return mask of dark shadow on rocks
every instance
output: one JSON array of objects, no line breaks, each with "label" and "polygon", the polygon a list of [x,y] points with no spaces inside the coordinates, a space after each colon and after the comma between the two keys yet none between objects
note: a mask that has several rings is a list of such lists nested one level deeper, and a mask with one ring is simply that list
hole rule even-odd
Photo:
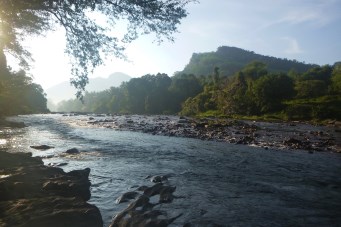
[{"label": "dark shadow on rocks", "polygon": [[102,227],[103,223],[101,215],[98,208],[85,202],[90,199],[90,182],[88,178],[90,171],[89,167],[83,170],[76,170],[66,173],[60,168],[44,166],[41,158],[35,157],[31,157],[32,153],[8,153],[4,151],[0,151],[0,223],[4,226],[69,226]]}]

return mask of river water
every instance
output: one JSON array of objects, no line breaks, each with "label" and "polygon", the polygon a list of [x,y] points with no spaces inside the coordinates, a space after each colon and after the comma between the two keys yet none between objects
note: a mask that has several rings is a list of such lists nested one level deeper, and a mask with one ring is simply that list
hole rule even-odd
[{"label": "river water", "polygon": [[[177,187],[174,194],[177,198],[171,203],[158,205],[157,209],[165,211],[168,218],[183,214],[170,226],[182,226],[187,223],[194,226],[338,226],[341,222],[341,154],[316,152],[312,154],[302,151],[273,150],[216,142],[185,138],[160,136],[134,132],[94,127],[82,127],[75,123],[89,116],[64,117],[57,115],[34,115],[13,117],[12,120],[25,122],[28,127],[20,129],[3,129],[0,145],[12,151],[32,152],[34,156],[42,156],[45,164],[65,164],[61,168],[67,171],[89,167],[91,171],[90,175],[92,196],[89,202],[96,205],[101,211],[105,226],[109,225],[113,216],[126,207],[126,203],[116,204],[115,200],[122,194],[128,191],[133,191],[139,186],[152,184],[146,176],[169,175],[169,184]],[[44,144],[55,147],[46,151],[33,150],[30,146]],[[77,147],[81,152],[76,155],[65,155],[65,150]]]}]

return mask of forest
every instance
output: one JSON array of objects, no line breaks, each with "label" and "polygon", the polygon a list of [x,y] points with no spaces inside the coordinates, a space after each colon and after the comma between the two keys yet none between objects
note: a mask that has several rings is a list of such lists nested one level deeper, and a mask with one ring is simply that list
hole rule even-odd
[{"label": "forest", "polygon": [[306,120],[317,119],[336,119],[340,120],[341,112],[341,63],[336,63],[332,66],[328,65],[313,67],[304,72],[299,72],[292,70],[285,72],[273,72],[269,71],[266,64],[255,60],[231,76],[222,75],[219,68],[215,67],[208,76],[199,76],[191,74],[179,73],[172,77],[165,74],[147,75],[122,83],[120,87],[116,87],[100,92],[85,93],[84,103],[76,99],[61,102],[58,107],[58,111],[73,111],[103,113],[141,114],[178,114],[189,116],[223,116],[227,117],[264,116],[286,120],[302,119]]}]

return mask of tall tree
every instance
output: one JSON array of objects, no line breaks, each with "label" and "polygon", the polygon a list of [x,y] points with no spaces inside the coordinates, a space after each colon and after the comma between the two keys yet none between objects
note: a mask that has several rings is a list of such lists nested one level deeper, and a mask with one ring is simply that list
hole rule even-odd
[{"label": "tall tree", "polygon": [[[1,60],[4,56],[3,52],[6,51],[15,56],[20,62],[23,67],[28,67],[28,63],[30,59],[31,55],[21,44],[23,37],[34,34],[40,35],[59,26],[65,28],[66,40],[66,52],[71,57],[72,71],[73,78],[71,82],[78,90],[77,96],[81,96],[85,86],[88,82],[88,74],[92,72],[94,68],[103,63],[103,54],[109,54],[121,58],[125,58],[124,51],[125,45],[136,39],[139,35],[144,34],[154,33],[158,42],[162,42],[164,38],[173,41],[173,35],[176,31],[181,19],[187,16],[186,5],[196,0],[79,0],[0,0],[0,62],[2,65],[5,61]],[[111,31],[115,26],[118,21],[124,21],[127,25],[126,34],[121,38],[112,35]],[[99,15],[104,16],[106,23],[102,24],[97,23],[94,17]]]},{"label": "tall tree", "polygon": [[253,87],[253,95],[258,108],[261,113],[266,113],[280,111],[283,107],[283,103],[282,103],[285,99],[289,99],[293,97],[294,93],[293,80],[285,74],[267,74],[267,75],[260,77],[255,83]]},{"label": "tall tree", "polygon": [[341,94],[341,62],[336,62],[333,67],[332,78],[331,77],[332,84],[331,89],[334,93]]}]

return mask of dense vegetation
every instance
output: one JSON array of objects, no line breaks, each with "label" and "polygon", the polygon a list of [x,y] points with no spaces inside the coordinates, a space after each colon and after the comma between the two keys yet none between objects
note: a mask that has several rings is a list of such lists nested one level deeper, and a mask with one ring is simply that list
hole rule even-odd
[{"label": "dense vegetation", "polygon": [[224,78],[220,78],[218,73],[214,76],[214,80],[204,85],[204,91],[196,96],[187,99],[184,104],[181,113],[185,115],[205,115],[209,114],[231,116],[269,116],[284,119],[341,119],[341,63],[336,63],[333,67],[328,65],[314,67],[303,73],[299,73],[292,71],[285,73],[276,73],[268,72],[266,65],[260,62],[252,62],[232,77]]},{"label": "dense vegetation", "polygon": [[181,104],[189,97],[194,97],[202,91],[202,83],[198,78],[193,75],[183,75],[171,78],[165,74],[159,74],[155,75],[146,75],[140,78],[134,78],[127,82],[122,83],[120,87],[113,87],[110,89],[100,92],[85,93],[84,100],[84,106],[79,100],[75,99],[60,102],[57,109],[60,111],[78,111],[104,113],[125,113],[148,114],[153,114],[176,113],[181,111]]},{"label": "dense vegetation", "polygon": [[333,66],[317,66],[300,73],[293,70],[286,73],[282,72],[269,72],[265,63],[255,61],[250,63],[232,76],[222,76],[217,66],[210,75],[198,77],[192,74],[178,74],[172,78],[165,74],[147,75],[140,78],[134,78],[118,87],[101,92],[86,93],[84,105],[76,99],[65,101],[59,104],[59,111],[79,111],[105,113],[121,113],[154,114],[177,113],[185,115],[244,116],[260,116],[269,115],[283,119],[340,119],[341,113],[341,63],[337,63]]},{"label": "dense vegetation", "polygon": [[46,100],[44,92],[41,86],[32,82],[32,78],[26,75],[25,71],[13,72],[6,69],[8,68],[0,68],[0,118],[4,116],[18,114],[22,114],[43,113],[48,111],[46,105],[47,100]]}]

